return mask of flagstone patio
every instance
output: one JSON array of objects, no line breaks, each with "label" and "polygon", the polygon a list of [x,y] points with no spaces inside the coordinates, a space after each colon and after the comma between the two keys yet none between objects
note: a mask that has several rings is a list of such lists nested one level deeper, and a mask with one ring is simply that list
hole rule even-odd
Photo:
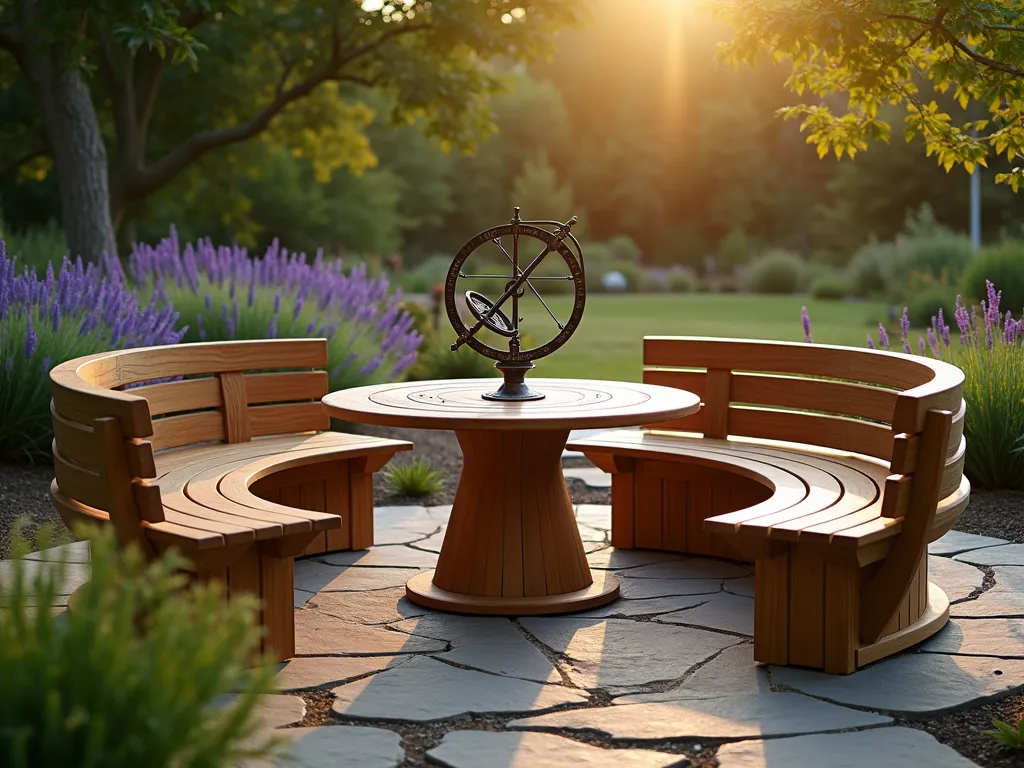
[{"label": "flagstone patio", "polygon": [[[622,599],[598,609],[562,617],[483,618],[437,613],[410,603],[404,596],[405,580],[435,563],[450,508],[394,507],[377,510],[378,546],[368,551],[318,556],[295,563],[297,657],[279,668],[276,693],[262,704],[263,726],[284,736],[299,767],[322,768],[418,765],[527,767],[573,765],[658,766],[717,763],[726,768],[803,765],[894,767],[915,764],[953,768],[975,764],[921,730],[901,726],[894,717],[920,718],[961,708],[1024,688],[1024,546],[954,531],[930,547],[930,575],[954,600],[950,625],[922,646],[845,677],[792,668],[765,668],[752,662],[753,580],[748,565],[660,552],[615,550],[606,545],[611,514],[607,506],[581,505],[576,513],[592,567],[615,572],[622,580]],[[67,547],[74,565],[65,594],[86,577],[87,546],[79,542]],[[30,558],[42,568],[49,554],[36,552]]]}]

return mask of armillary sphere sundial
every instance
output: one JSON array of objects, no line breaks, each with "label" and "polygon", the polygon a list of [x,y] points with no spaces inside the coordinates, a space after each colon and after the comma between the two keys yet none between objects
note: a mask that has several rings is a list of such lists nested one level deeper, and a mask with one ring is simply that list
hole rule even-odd
[{"label": "armillary sphere sundial", "polygon": [[[565,223],[552,220],[522,220],[517,206],[509,223],[483,231],[465,244],[455,257],[447,275],[444,292],[446,312],[458,338],[450,347],[454,351],[465,345],[484,356],[496,360],[496,367],[503,375],[504,381],[497,391],[483,394],[484,399],[499,401],[526,401],[543,399],[545,394],[531,390],[524,381],[527,373],[535,367],[533,361],[550,354],[566,343],[578,326],[585,306],[586,284],[582,248],[570,229],[578,221],[575,215]],[[528,292],[537,299],[558,330],[548,342],[523,350],[521,305]],[[572,284],[573,302],[569,316],[562,322],[550,308],[539,287],[553,281]],[[466,262],[478,251],[491,248],[504,269],[480,274],[466,273]],[[459,291],[460,280],[484,283],[493,281],[501,292],[494,300],[478,290]],[[566,274],[534,274],[549,257],[557,255],[564,264]],[[494,347],[482,340],[479,333],[485,330],[507,340],[507,350]],[[463,302],[475,321],[471,326],[465,322],[460,306]]]}]

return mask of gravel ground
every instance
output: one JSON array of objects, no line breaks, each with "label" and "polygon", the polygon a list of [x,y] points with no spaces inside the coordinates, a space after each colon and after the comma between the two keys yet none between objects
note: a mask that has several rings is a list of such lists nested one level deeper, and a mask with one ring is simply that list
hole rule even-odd
[{"label": "gravel ground", "polygon": [[971,501],[956,525],[956,529],[964,532],[1006,539],[1018,543],[1024,543],[1024,491],[988,491],[972,490]]},{"label": "gravel ground", "polygon": [[12,529],[19,518],[25,519],[26,524],[23,533],[31,541],[39,527],[45,523],[52,522],[59,533],[70,535],[52,506],[49,497],[49,484],[53,477],[53,468],[48,464],[33,466],[29,465],[0,463],[0,560],[8,557]]}]

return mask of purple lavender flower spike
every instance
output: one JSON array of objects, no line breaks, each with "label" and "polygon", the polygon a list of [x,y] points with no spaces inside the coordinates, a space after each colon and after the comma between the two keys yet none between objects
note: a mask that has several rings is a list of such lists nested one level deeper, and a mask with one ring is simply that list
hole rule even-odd
[{"label": "purple lavender flower spike", "polygon": [[803,306],[801,310],[801,319],[806,343],[813,343],[811,331],[811,321],[806,306]]},{"label": "purple lavender flower spike", "polygon": [[879,323],[879,345],[887,350],[891,350],[891,347],[887,332],[883,324]]},{"label": "purple lavender flower spike", "polygon": [[919,336],[918,341],[918,345],[920,353],[922,356],[926,355],[926,342],[924,337]]},{"label": "purple lavender flower spike", "polygon": [[902,338],[905,347],[908,347],[907,340],[910,330],[909,310],[908,307],[904,307],[900,321],[900,325],[902,334]]},{"label": "purple lavender flower spike", "polygon": [[13,371],[14,363],[13,356],[9,355],[6,360],[5,365],[6,371],[9,373]]},{"label": "purple lavender flower spike", "polygon": [[56,300],[53,304],[51,312],[51,317],[52,329],[54,333],[58,332],[60,326],[61,318],[60,304]]},{"label": "purple lavender flower spike", "polygon": [[1008,309],[1005,315],[1003,334],[1003,339],[1004,343],[1012,343],[1015,337],[1016,323],[1012,317],[1012,312]]},{"label": "purple lavender flower spike", "polygon": [[206,311],[210,311],[212,307],[213,298],[211,293],[207,293],[205,297],[205,307]]},{"label": "purple lavender flower spike", "polygon": [[43,375],[47,375],[49,373],[51,366],[51,358],[48,356],[43,358],[42,363],[42,371]]},{"label": "purple lavender flower spike", "polygon": [[960,333],[961,341],[965,344],[970,344],[970,316],[966,307],[962,302],[962,297],[957,294],[956,305],[954,316]]},{"label": "purple lavender flower spike", "polygon": [[256,283],[254,279],[250,281],[247,300],[249,308],[253,306],[255,299],[255,293]]},{"label": "purple lavender flower spike", "polygon": [[[930,328],[927,332],[927,341],[932,353],[933,357],[937,358],[937,359],[941,357],[941,351],[939,347],[938,337],[937,336],[935,330]],[[924,354],[923,350],[921,354]]]},{"label": "purple lavender flower spike", "polygon": [[380,366],[383,361],[381,357],[378,355],[372,358],[360,371],[360,375],[366,376],[374,373]]},{"label": "purple lavender flower spike", "polygon": [[985,318],[986,324],[991,325],[996,325],[1000,319],[999,306],[1001,298],[1001,292],[997,293],[993,284],[990,280],[986,280],[986,291],[988,308]]},{"label": "purple lavender flower spike", "polygon": [[280,309],[281,300],[281,296],[280,291],[276,291],[273,298],[273,309],[275,316],[279,313]]},{"label": "purple lavender flower spike", "polygon": [[27,324],[24,345],[24,357],[29,360],[34,356],[38,343],[38,337],[33,327],[31,313],[27,314]]},{"label": "purple lavender flower spike", "polygon": [[271,320],[270,324],[267,331],[267,338],[273,339],[277,337],[277,319],[276,314]]}]

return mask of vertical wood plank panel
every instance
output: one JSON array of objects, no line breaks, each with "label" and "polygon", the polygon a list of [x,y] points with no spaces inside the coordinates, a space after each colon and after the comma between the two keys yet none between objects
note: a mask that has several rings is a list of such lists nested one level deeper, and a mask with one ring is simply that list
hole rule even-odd
[{"label": "vertical wood plank panel", "polygon": [[824,668],[826,672],[837,674],[848,674],[856,669],[856,650],[859,643],[860,591],[860,569],[852,567],[842,567],[829,564],[825,566],[825,651]]},{"label": "vertical wood plank panel", "polygon": [[260,562],[261,597],[263,601],[263,622],[265,627],[264,648],[271,657],[279,661],[293,657],[295,653],[294,624],[294,558],[275,557],[261,554]]},{"label": "vertical wood plank panel", "polygon": [[523,434],[506,432],[501,437],[507,449],[506,458],[510,465],[504,486],[501,490],[504,508],[502,542],[503,546],[502,557],[501,594],[507,597],[522,597],[524,592],[523,555],[523,525],[521,496],[524,490],[515,478],[520,475],[523,459]]},{"label": "vertical wood plank panel", "polygon": [[328,551],[346,550],[351,549],[351,525],[349,479],[349,461],[332,462],[327,471],[325,482],[325,512],[338,515],[342,518],[341,528],[325,531],[325,546]]},{"label": "vertical wood plank panel", "polygon": [[789,607],[789,659],[791,664],[819,668],[823,666],[825,649],[824,626],[824,608],[825,577],[824,563],[820,555],[801,546],[791,547],[789,587],[790,594]]},{"label": "vertical wood plank panel", "polygon": [[635,524],[635,546],[639,548],[662,549],[662,479],[651,474],[648,465],[642,465],[642,471],[637,473],[636,504],[634,512]]},{"label": "vertical wood plank panel", "polygon": [[754,649],[755,659],[761,663],[785,665],[789,663],[788,650],[789,645],[788,632],[789,627],[788,612],[788,554],[781,554],[776,556],[757,560],[755,566],[755,616]]},{"label": "vertical wood plank panel", "polygon": [[635,547],[635,496],[636,474],[632,471],[613,474],[611,494],[612,500],[612,518],[611,543],[615,548],[631,549]]},{"label": "vertical wood plank panel", "polygon": [[224,432],[228,443],[246,442],[251,439],[246,390],[245,375],[240,372],[225,372],[216,374],[221,388],[222,406],[225,427]]},{"label": "vertical wood plank panel", "polygon": [[232,598],[243,595],[259,597],[260,583],[260,562],[258,550],[254,547],[250,547],[237,558],[227,569],[227,586],[228,596]]},{"label": "vertical wood plank panel", "polygon": [[688,495],[689,491],[688,481],[677,479],[664,479],[663,484],[663,546],[665,550],[680,552],[687,552],[687,521],[689,513]]},{"label": "vertical wood plank panel", "polygon": [[705,387],[703,398],[704,406],[701,411],[703,415],[704,435],[710,438],[723,439],[727,437],[729,430],[729,409],[732,374],[731,370],[709,369],[706,376]]}]

